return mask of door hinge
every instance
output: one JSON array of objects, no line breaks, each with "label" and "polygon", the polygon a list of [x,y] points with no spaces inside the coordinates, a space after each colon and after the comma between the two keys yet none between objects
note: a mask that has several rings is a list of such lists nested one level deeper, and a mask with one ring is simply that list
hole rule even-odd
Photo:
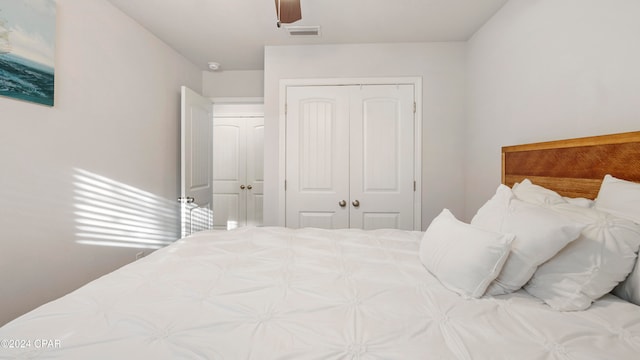
[{"label": "door hinge", "polygon": [[287,115],[288,105],[286,102],[284,105],[284,114]]},{"label": "door hinge", "polygon": [[415,114],[417,109],[417,105],[415,101],[413,103],[413,113]]},{"label": "door hinge", "polygon": [[414,193],[417,189],[417,184],[415,180],[413,182],[413,187]]},{"label": "door hinge", "polygon": [[287,188],[287,182],[285,179],[284,184],[284,189],[286,192]]}]

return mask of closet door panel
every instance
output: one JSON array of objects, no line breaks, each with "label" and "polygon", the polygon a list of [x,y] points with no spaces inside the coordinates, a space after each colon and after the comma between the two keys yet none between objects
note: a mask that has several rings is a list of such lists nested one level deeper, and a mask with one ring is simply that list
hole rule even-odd
[{"label": "closet door panel", "polygon": [[[371,85],[370,86],[354,87],[351,94],[351,144],[350,148],[351,170],[350,186],[352,207],[350,219],[351,227],[367,229],[388,228],[413,229],[414,136],[413,95],[413,85]],[[356,199],[360,206],[352,206]]]},{"label": "closet door panel", "polygon": [[242,207],[239,194],[221,194],[217,193],[213,195],[214,219],[214,229],[223,230],[230,230],[244,225],[244,220],[241,215]]},{"label": "closet door panel", "polygon": [[240,189],[246,176],[245,164],[246,160],[244,129],[244,124],[233,118],[216,118],[213,134],[214,153],[213,162],[214,169],[213,174],[214,192],[213,197],[214,229],[230,229],[245,225],[246,209],[243,205],[246,200],[246,193]]},{"label": "closet door panel", "polygon": [[373,98],[362,101],[362,144],[362,166],[363,170],[362,179],[363,192],[399,192],[399,170],[401,163],[400,152],[401,140],[398,133],[400,128],[398,99]]},{"label": "closet door panel", "polygon": [[368,230],[388,228],[396,229],[400,228],[400,213],[394,213],[374,212],[370,213],[363,210],[362,215],[362,228]]},{"label": "closet door panel", "polygon": [[326,86],[328,87],[293,87],[288,89],[287,98],[286,147],[286,177],[287,181],[286,196],[286,223],[288,227],[296,227],[311,226],[325,228],[349,228],[348,207],[339,205],[343,200],[345,204],[349,199],[349,113],[348,90],[343,87]]},{"label": "closet door panel", "polygon": [[253,226],[263,225],[263,195],[264,181],[263,177],[264,171],[264,158],[263,154],[264,144],[264,122],[263,118],[251,118],[246,120],[247,136],[247,175],[246,173],[247,183],[252,188],[247,188],[246,199],[247,197],[247,226]]}]

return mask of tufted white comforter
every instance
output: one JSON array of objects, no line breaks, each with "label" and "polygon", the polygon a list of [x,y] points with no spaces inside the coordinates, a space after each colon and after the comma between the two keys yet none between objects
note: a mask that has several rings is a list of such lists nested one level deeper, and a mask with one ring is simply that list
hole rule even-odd
[{"label": "tufted white comforter", "polygon": [[197,233],[103,277],[2,327],[0,337],[4,343],[0,351],[0,359],[28,358],[43,359],[366,359],[595,359],[640,359],[640,308],[610,295],[598,301],[587,311],[565,313],[557,312],[522,291],[501,297],[466,300],[446,289],[424,269],[417,256],[422,233],[393,230],[374,231],[265,228],[246,228],[228,232],[216,231]]}]

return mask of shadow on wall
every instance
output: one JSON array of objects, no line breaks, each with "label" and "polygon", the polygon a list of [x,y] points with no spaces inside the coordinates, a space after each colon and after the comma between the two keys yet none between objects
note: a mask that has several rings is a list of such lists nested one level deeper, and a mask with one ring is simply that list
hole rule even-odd
[{"label": "shadow on wall", "polygon": [[192,210],[183,208],[175,201],[168,200],[136,188],[90,172],[82,169],[74,169],[73,178],[74,206],[76,240],[78,244],[105,246],[157,249],[165,246],[173,242],[181,236],[181,224],[185,228],[185,222],[181,221],[181,214],[191,215]]}]

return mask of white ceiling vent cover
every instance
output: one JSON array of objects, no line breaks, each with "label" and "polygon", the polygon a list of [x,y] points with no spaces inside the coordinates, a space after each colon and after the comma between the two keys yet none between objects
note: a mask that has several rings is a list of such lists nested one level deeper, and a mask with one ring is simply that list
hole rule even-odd
[{"label": "white ceiling vent cover", "polygon": [[320,26],[303,26],[299,25],[295,26],[285,26],[285,28],[288,32],[290,36],[320,36]]}]

